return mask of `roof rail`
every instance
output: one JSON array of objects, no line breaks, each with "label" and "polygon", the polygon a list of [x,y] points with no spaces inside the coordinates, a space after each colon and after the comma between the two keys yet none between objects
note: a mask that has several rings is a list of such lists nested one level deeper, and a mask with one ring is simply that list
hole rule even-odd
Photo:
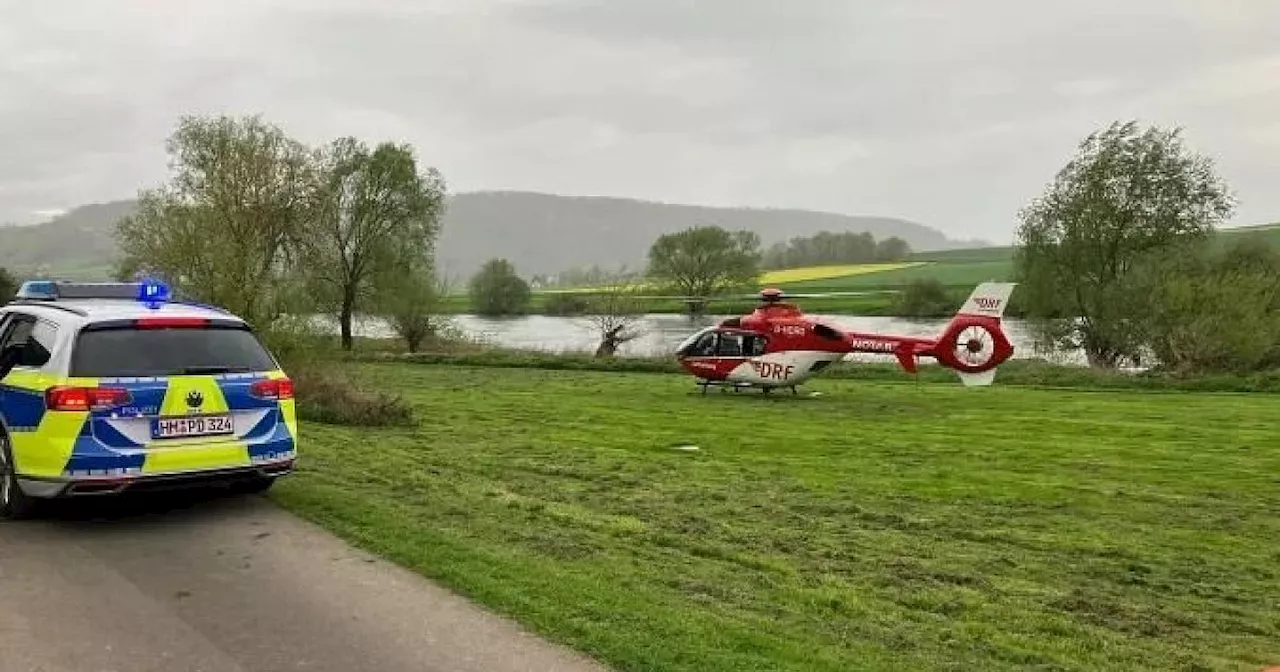
[{"label": "roof rail", "polygon": [[11,306],[26,306],[55,309],[85,317],[89,316],[87,312],[79,308],[46,300],[32,299],[15,299],[4,305]]},{"label": "roof rail", "polygon": [[169,288],[163,283],[154,281],[134,282],[85,282],[46,280],[29,280],[22,283],[14,298],[34,300],[55,301],[62,299],[123,299],[155,304],[167,302],[170,298]]}]

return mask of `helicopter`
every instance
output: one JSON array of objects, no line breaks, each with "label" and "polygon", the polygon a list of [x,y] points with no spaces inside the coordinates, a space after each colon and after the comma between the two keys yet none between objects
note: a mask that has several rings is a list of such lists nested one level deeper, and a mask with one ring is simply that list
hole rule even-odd
[{"label": "helicopter", "polygon": [[985,386],[993,384],[997,367],[1013,356],[1014,348],[1001,328],[1002,318],[1016,283],[979,283],[936,339],[849,331],[804,314],[780,288],[766,288],[759,293],[760,304],[751,314],[727,318],[690,335],[676,347],[675,355],[685,370],[694,375],[704,395],[708,387],[759,388],[764,392],[787,387],[796,394],[796,387],[851,353],[892,355],[908,374],[916,374],[919,357],[928,357],[956,372],[964,386]]}]

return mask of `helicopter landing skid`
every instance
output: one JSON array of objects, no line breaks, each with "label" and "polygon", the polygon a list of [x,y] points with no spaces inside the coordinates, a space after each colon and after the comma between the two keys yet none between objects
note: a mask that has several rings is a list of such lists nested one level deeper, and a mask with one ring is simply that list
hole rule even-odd
[{"label": "helicopter landing skid", "polygon": [[727,389],[732,389],[735,394],[742,389],[760,389],[763,394],[769,394],[775,389],[790,389],[794,395],[798,395],[797,387],[793,385],[787,386],[763,386],[748,382],[718,381],[699,379],[696,383],[702,390],[702,394],[705,395],[710,387],[719,387],[723,393]]}]

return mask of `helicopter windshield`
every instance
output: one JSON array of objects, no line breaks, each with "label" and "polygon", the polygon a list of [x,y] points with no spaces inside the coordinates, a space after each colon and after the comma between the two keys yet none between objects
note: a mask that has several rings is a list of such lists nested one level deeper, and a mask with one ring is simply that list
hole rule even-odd
[{"label": "helicopter windshield", "polygon": [[688,337],[677,346],[676,351],[677,356],[715,356],[716,336],[715,327],[707,327]]},{"label": "helicopter windshield", "polygon": [[765,351],[766,339],[762,336],[730,329],[707,327],[684,340],[676,350],[677,356],[688,357],[742,357],[763,355]]}]

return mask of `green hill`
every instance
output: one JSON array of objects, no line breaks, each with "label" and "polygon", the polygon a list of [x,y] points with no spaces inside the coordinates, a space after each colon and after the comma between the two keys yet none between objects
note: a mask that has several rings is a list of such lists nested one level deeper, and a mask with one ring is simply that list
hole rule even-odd
[{"label": "green hill", "polygon": [[[552,274],[576,267],[642,267],[650,245],[659,235],[700,224],[716,224],[733,229],[757,231],[765,245],[823,231],[867,231],[878,239],[896,235],[918,250],[940,250],[981,243],[952,240],[936,229],[903,219],[847,215],[803,210],[726,208],[668,204],[620,198],[563,196],[523,192],[475,192],[450,196],[438,245],[438,260],[445,273],[456,279],[470,277],[488,258],[503,257],[511,260],[522,275]],[[79,277],[106,277],[117,253],[112,234],[116,220],[133,211],[136,202],[129,200],[79,207],[44,224],[0,227],[0,264],[24,274],[43,268],[52,274]]]}]

